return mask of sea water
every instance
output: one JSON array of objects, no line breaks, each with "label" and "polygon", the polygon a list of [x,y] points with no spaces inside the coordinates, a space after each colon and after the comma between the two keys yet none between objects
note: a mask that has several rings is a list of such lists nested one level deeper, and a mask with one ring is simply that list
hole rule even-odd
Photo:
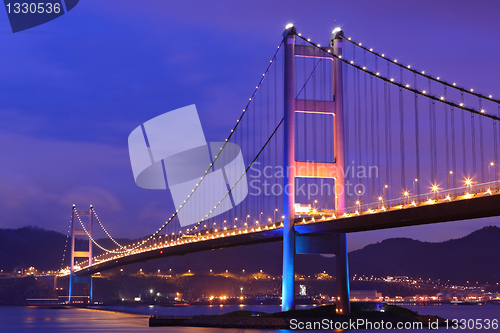
[{"label": "sea water", "polygon": [[[138,333],[149,332],[184,333],[209,333],[222,331],[221,329],[213,328],[165,327],[148,327],[148,319],[150,315],[186,316],[220,314],[238,310],[245,310],[272,313],[280,310],[279,306],[252,305],[242,306],[199,306],[171,307],[147,306],[136,307],[126,306],[116,306],[102,307],[103,310],[80,308],[71,308],[55,309],[32,307],[0,307],[0,333],[15,333],[34,332],[38,333],[95,332]],[[494,304],[463,306],[445,304],[443,305],[407,305],[406,307],[423,315],[437,315],[447,319],[496,319],[500,321],[500,305]],[[293,331],[291,330],[261,330],[239,329],[224,329],[223,333],[278,332]],[[447,329],[442,327],[438,331],[487,332],[498,332],[500,329],[481,330],[475,329],[453,329],[451,327]],[[363,330],[359,332],[382,332],[399,331],[395,330]],[[414,330],[399,330],[406,332],[420,332],[429,330]],[[348,330],[344,332],[354,332]]]}]

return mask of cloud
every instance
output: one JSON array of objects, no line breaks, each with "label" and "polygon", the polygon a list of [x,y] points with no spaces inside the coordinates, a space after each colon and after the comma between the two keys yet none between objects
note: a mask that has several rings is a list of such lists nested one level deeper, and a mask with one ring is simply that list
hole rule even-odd
[{"label": "cloud", "polygon": [[[136,186],[131,169],[126,139],[123,147],[115,147],[110,145],[82,142],[43,139],[0,131],[0,228],[16,228],[28,225],[33,225],[66,233],[73,203],[80,210],[86,210],[92,202],[104,226],[115,237],[135,237],[149,234],[165,222],[169,215],[168,210],[173,207],[167,191],[153,191],[140,189]],[[98,238],[106,235],[97,234]],[[97,227],[96,232],[101,232]]]},{"label": "cloud", "polygon": [[[87,186],[79,186],[74,188],[63,194],[60,199],[60,203],[67,207],[68,207],[74,203],[79,203],[80,207],[86,204],[98,203],[99,206],[106,207],[106,210],[114,212],[121,211],[123,208],[118,197],[109,191],[97,187]],[[85,210],[87,207],[85,205]]]},{"label": "cloud", "polygon": [[[0,131],[0,151],[2,155],[0,162],[0,209],[4,218],[2,224],[21,226],[29,224],[36,224],[42,226],[46,224],[52,225],[51,217],[44,211],[49,208],[58,211],[69,212],[72,203],[84,204],[88,205],[90,201],[101,202],[111,211],[121,211],[120,201],[116,195],[112,194],[115,181],[109,178],[109,174],[118,175],[116,181],[125,181],[127,176],[131,176],[130,168],[126,149],[91,143],[63,141],[54,141],[13,134]],[[37,221],[33,221],[33,216],[41,216]],[[4,220],[9,217],[9,221]]]},{"label": "cloud", "polygon": [[164,223],[167,217],[168,217],[168,213],[163,204],[163,208],[161,202],[155,201],[157,202],[150,202],[139,208],[138,209],[137,219],[143,221],[156,221],[156,224]]}]

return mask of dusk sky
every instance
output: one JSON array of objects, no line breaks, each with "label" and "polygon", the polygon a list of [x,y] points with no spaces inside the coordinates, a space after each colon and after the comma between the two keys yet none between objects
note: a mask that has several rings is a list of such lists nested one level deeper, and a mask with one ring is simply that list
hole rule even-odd
[{"label": "dusk sky", "polygon": [[[29,30],[13,34],[5,11],[0,9],[0,228],[15,228],[32,225],[67,233],[73,202],[82,211],[92,203],[109,232],[114,236],[134,238],[151,234],[172,214],[173,206],[169,191],[141,189],[134,183],[126,139],[132,130],[146,121],[168,111],[195,103],[208,141],[221,141],[225,139],[247,102],[281,40],[285,24],[292,22],[303,35],[322,45],[327,45],[333,27],[339,26],[357,41],[433,75],[485,94],[500,97],[500,3],[496,1],[236,1],[82,0],[73,10],[57,19]],[[486,225],[500,225],[500,217],[494,218],[370,232],[349,235],[350,250],[391,237],[408,237],[428,241],[440,241],[463,236]]]}]

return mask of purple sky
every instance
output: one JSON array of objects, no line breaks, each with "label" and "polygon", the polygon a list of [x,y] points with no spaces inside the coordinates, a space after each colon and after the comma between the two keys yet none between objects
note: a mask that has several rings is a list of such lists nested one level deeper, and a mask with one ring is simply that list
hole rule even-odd
[{"label": "purple sky", "polygon": [[[133,237],[153,233],[173,211],[169,191],[140,190],[134,183],[128,155],[127,140],[129,133],[141,123],[165,112],[194,103],[198,109],[208,142],[218,141],[226,137],[254,89],[278,44],[286,24],[292,21],[302,34],[321,44],[327,44],[332,29],[338,25],[350,36],[368,46],[431,74],[487,94],[500,95],[500,21],[498,17],[500,5],[497,1],[335,1],[236,1],[84,0],[67,15],[41,26],[16,34],[11,33],[6,12],[0,11],[0,228],[11,228],[33,225],[66,233],[73,203],[83,210],[92,202],[109,232],[118,237]],[[485,225],[500,225],[500,218],[488,219],[354,234],[349,236],[351,250],[390,237],[402,236],[431,241],[439,241],[462,236]]]}]

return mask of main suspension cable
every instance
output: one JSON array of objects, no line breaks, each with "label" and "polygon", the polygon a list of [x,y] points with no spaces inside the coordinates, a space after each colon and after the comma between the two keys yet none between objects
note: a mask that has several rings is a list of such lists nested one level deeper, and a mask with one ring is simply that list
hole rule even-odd
[{"label": "main suspension cable", "polygon": [[91,210],[93,214],[96,218],[98,222],[102,229],[111,241],[112,241],[120,248],[124,248],[124,246],[119,243],[110,235],[101,222],[98,216],[95,211],[94,207],[92,206],[91,205]]}]

